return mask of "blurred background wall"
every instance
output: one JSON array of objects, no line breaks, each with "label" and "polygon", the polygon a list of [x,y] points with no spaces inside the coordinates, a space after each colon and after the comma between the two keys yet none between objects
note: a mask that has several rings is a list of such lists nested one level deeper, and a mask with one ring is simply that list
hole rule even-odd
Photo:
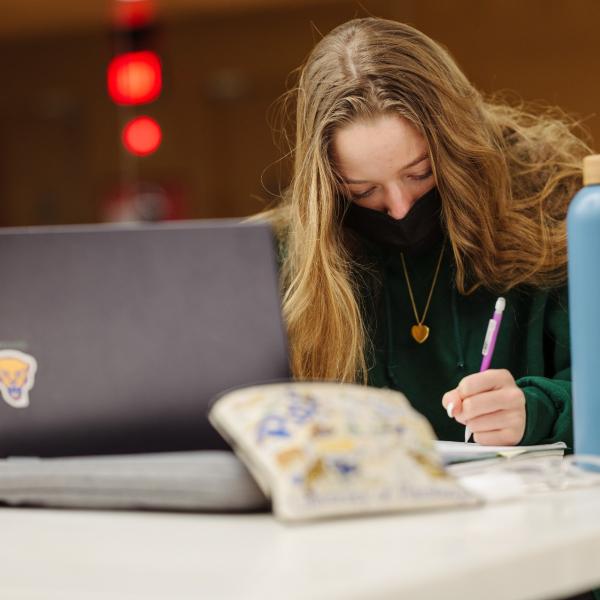
[{"label": "blurred background wall", "polygon": [[[174,207],[171,216],[186,218],[242,216],[257,212],[286,183],[287,173],[267,122],[267,110],[284,91],[289,73],[298,66],[321,35],[350,18],[369,14],[409,22],[446,46],[476,86],[484,91],[511,90],[524,99],[558,105],[581,120],[594,141],[600,139],[600,79],[598,75],[600,4],[597,0],[305,0],[165,0],[158,2],[156,48],[162,58],[164,83],[160,98],[145,109],[162,125],[163,142],[155,153],[136,160],[126,154],[119,139],[124,117],[106,93],[106,70],[113,53],[108,0],[1,0],[0,23],[0,226],[92,222],[121,217],[110,210],[124,198],[128,180],[144,181],[147,194],[163,194]],[[159,210],[150,217],[169,216]]]}]

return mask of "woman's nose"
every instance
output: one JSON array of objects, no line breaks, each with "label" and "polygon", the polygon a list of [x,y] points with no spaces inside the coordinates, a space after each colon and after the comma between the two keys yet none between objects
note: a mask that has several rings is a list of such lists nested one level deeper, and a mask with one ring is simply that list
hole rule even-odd
[{"label": "woman's nose", "polygon": [[404,218],[411,208],[414,201],[411,194],[399,187],[395,187],[388,190],[386,200],[386,213],[392,218],[397,220]]}]

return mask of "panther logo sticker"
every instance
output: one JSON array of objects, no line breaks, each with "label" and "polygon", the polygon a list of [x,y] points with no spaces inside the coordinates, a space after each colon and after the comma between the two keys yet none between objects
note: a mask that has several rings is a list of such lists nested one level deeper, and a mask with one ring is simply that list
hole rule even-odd
[{"label": "panther logo sticker", "polygon": [[29,391],[33,388],[35,375],[37,368],[37,361],[31,356],[16,350],[2,350],[0,353],[0,392],[5,402],[15,408],[26,408],[29,404]]}]

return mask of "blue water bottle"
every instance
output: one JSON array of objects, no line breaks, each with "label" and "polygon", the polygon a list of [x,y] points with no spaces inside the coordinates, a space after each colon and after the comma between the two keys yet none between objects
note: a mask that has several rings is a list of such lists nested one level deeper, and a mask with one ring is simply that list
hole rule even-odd
[{"label": "blue water bottle", "polygon": [[572,362],[574,432],[575,452],[579,454],[591,454],[600,456],[600,154],[584,157],[583,166],[583,187],[574,197],[568,211],[567,222],[568,246],[569,308]]}]

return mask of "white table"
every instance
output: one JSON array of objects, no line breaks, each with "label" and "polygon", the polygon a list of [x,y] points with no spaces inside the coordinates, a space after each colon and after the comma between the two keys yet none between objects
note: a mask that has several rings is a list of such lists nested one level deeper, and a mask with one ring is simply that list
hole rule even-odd
[{"label": "white table", "polygon": [[562,492],[479,508],[330,521],[303,525],[282,525],[269,515],[223,515],[0,509],[0,598],[8,600],[39,599],[166,600],[208,599],[358,599],[497,600],[552,598],[600,585],[600,488]]}]

